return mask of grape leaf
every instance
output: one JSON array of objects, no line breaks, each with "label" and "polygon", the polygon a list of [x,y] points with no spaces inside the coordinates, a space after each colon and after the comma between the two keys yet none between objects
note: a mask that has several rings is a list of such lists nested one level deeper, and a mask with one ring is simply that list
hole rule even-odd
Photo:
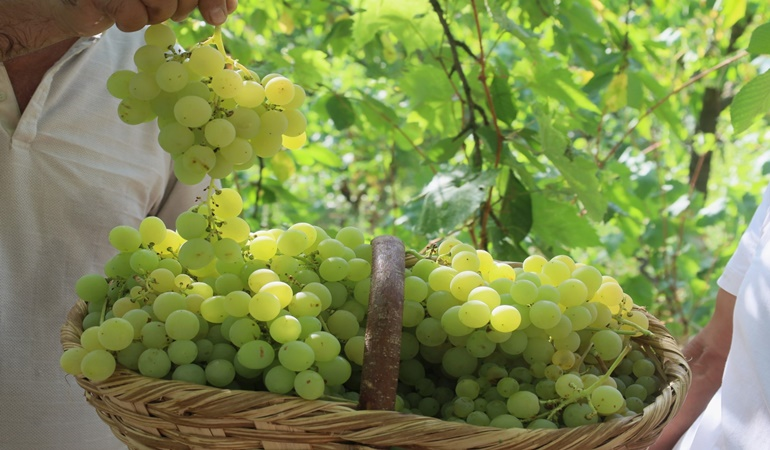
[{"label": "grape leaf", "polygon": [[766,23],[756,28],[752,33],[751,36],[747,51],[752,54],[770,54],[770,23]]},{"label": "grape leaf", "polygon": [[741,88],[734,98],[730,106],[731,122],[736,134],[745,131],[752,123],[755,118],[759,115],[767,112],[770,107],[770,72],[766,72],[751,80]]},{"label": "grape leaf", "polygon": [[328,98],[325,105],[326,110],[333,122],[336,129],[341,130],[347,129],[355,123],[355,112],[350,101],[342,95],[334,94]]}]

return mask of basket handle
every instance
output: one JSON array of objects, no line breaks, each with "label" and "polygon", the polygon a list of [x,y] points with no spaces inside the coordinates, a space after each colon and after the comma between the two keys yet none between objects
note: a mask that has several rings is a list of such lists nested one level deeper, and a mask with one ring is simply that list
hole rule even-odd
[{"label": "basket handle", "polygon": [[365,346],[358,408],[368,410],[394,410],[399,373],[404,291],[405,247],[402,241],[395,236],[383,235],[372,239],[372,269],[367,324],[365,335]]}]

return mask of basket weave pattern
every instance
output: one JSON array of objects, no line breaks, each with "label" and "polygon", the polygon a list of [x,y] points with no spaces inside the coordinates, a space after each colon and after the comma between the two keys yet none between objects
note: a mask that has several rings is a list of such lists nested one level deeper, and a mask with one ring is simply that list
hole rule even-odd
[{"label": "basket weave pattern", "polygon": [[[659,364],[665,386],[654,402],[644,409],[643,414],[599,424],[554,430],[528,430],[481,427],[391,411],[358,411],[356,404],[316,400],[312,401],[264,392],[229,390],[180,382],[148,378],[120,367],[108,380],[96,383],[79,376],[76,381],[85,391],[86,398],[117,437],[133,449],[360,449],[398,447],[414,449],[568,449],[644,449],[654,441],[670,418],[679,410],[690,382],[690,372],[675,340],[659,320],[648,314],[653,337],[637,338]],[[61,331],[63,349],[79,346],[82,319],[87,311],[87,305],[80,300],[71,310]]]}]

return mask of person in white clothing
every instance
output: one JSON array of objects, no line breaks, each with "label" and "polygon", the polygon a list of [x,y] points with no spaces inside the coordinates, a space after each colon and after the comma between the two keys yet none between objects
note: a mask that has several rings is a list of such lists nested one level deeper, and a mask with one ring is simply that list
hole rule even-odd
[{"label": "person in white clothing", "polygon": [[132,68],[134,51],[143,43],[143,27],[169,19],[181,19],[197,8],[210,24],[221,24],[236,7],[236,0],[6,0],[0,2],[0,221],[0,435],[0,450],[103,450],[125,447],[85,401],[83,389],[59,368],[59,332],[68,311],[75,303],[74,284],[81,275],[101,272],[106,261],[115,254],[107,239],[110,230],[117,225],[137,225],[147,215],[158,215],[172,228],[178,214],[188,208],[203,191],[201,186],[186,186],[174,179],[170,157],[158,146],[156,124],[124,125],[117,116],[117,101],[106,92],[105,82],[113,71]]},{"label": "person in white clothing", "polygon": [[718,282],[720,289],[717,295],[715,311],[709,323],[685,348],[684,353],[690,362],[693,380],[682,409],[664,429],[651,450],[675,449],[680,450],[753,450],[770,448],[770,344],[770,187],[763,193],[763,199]]}]

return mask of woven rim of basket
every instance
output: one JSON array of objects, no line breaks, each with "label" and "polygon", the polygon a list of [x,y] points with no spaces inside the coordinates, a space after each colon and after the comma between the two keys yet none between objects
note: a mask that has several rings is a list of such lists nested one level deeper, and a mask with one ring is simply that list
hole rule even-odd
[{"label": "woven rim of basket", "polygon": [[[690,383],[690,371],[677,343],[660,321],[647,312],[653,337],[636,338],[657,360],[666,384],[654,402],[646,407],[642,414],[593,425],[553,430],[502,429],[476,426],[390,411],[358,411],[355,404],[317,400],[308,400],[265,392],[229,390],[181,382],[149,378],[120,367],[108,380],[95,383],[79,376],[76,381],[85,391],[86,398],[116,435],[132,449],[154,448],[181,449],[195,448],[242,449],[362,448],[397,446],[411,448],[457,449],[462,448],[493,449],[522,449],[607,448],[642,449],[650,445],[681,406]],[[86,304],[79,300],[70,311],[61,331],[61,342],[64,349],[79,346],[82,319],[88,310]]]}]

